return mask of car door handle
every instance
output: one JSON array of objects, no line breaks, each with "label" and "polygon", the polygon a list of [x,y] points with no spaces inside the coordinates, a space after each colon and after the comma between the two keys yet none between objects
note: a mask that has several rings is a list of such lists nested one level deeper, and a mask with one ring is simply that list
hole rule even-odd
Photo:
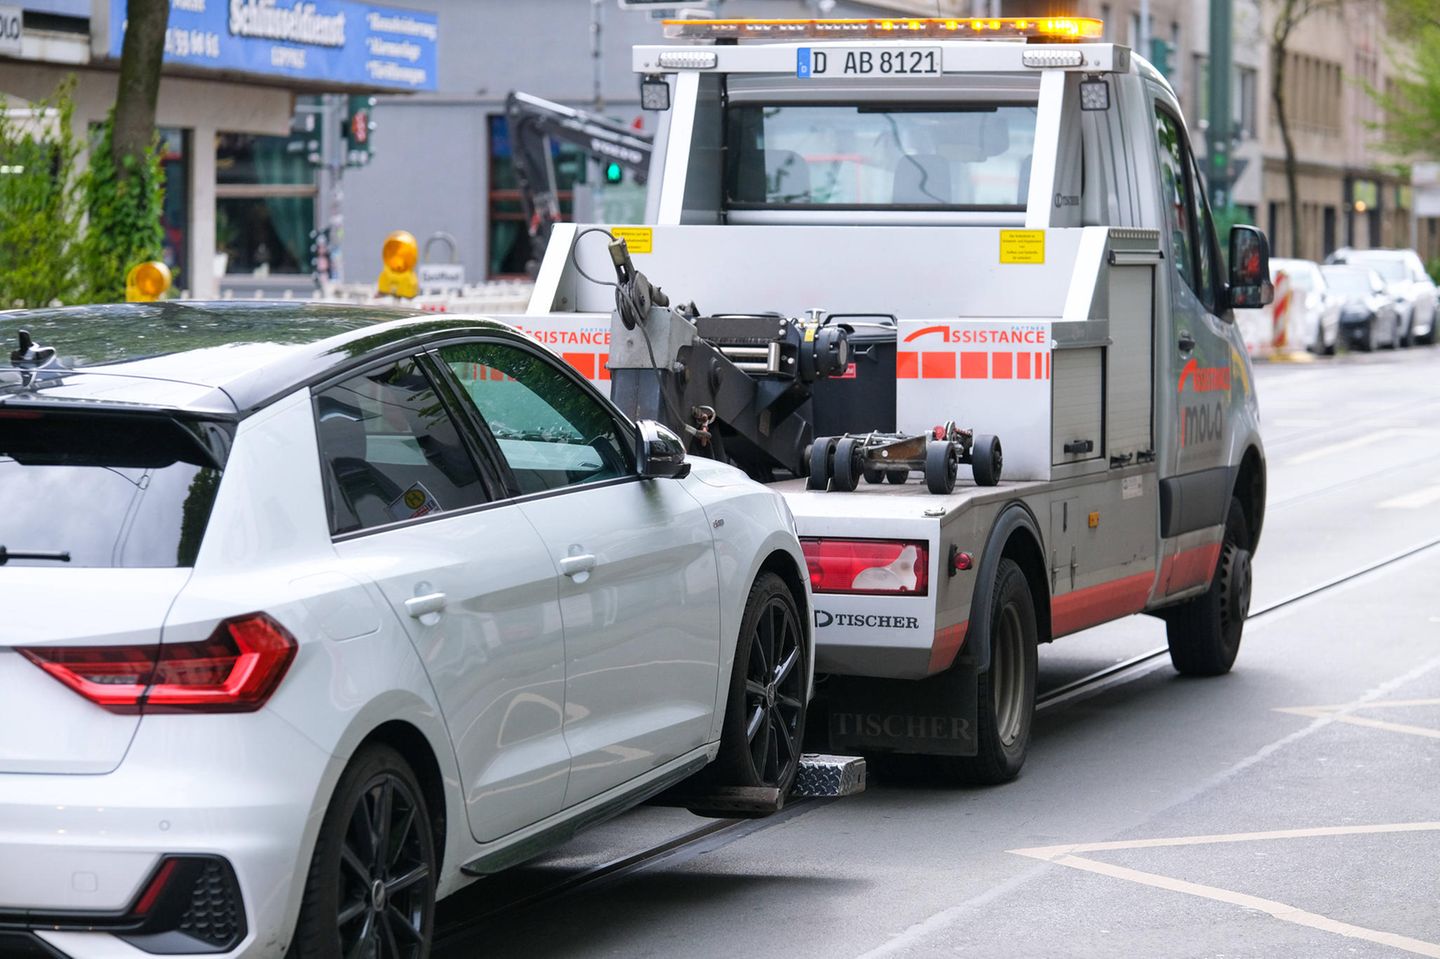
[{"label": "car door handle", "polygon": [[566,576],[573,576],[593,570],[596,565],[596,557],[592,554],[576,554],[563,557],[558,561],[559,570]]},{"label": "car door handle", "polygon": [[1177,341],[1177,345],[1180,351],[1184,353],[1188,353],[1194,350],[1196,344],[1195,340],[1188,331],[1181,331],[1178,336]]},{"label": "car door handle", "polygon": [[404,604],[408,614],[413,618],[420,619],[431,614],[437,614],[443,610],[446,604],[446,594],[442,592],[434,592],[405,600]]}]

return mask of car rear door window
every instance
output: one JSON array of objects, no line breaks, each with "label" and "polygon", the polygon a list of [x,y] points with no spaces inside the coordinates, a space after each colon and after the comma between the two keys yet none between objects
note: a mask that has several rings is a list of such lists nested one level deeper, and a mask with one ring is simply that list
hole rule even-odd
[{"label": "car rear door window", "polygon": [[546,356],[511,344],[479,342],[442,347],[439,351],[494,438],[515,479],[518,494],[530,494],[622,477],[633,472],[627,436],[609,410]]},{"label": "car rear door window", "polygon": [[318,438],[327,487],[332,532],[341,534],[484,504],[489,497],[477,467],[455,423],[421,366],[413,357],[351,377],[317,393],[315,401]]}]

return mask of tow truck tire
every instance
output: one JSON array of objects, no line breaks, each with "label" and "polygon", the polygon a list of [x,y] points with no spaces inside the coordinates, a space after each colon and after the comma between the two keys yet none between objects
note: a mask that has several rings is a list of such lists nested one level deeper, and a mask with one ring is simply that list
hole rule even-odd
[{"label": "tow truck tire", "polygon": [[977,434],[973,440],[971,456],[973,477],[978,486],[988,487],[997,485],[1001,477],[1003,466],[1003,456],[1000,442],[997,436],[985,434]]},{"label": "tow truck tire", "polygon": [[833,438],[820,437],[811,445],[809,453],[809,473],[807,477],[806,488],[813,491],[826,491],[829,482],[831,461],[836,442]]},{"label": "tow truck tire", "polygon": [[1182,675],[1205,676],[1222,675],[1230,670],[1238,653],[1251,598],[1251,557],[1246,519],[1238,500],[1231,499],[1220,556],[1210,587],[1205,594],[1175,607],[1166,613],[1168,646],[1173,667]]},{"label": "tow truck tire", "polygon": [[958,461],[953,445],[947,441],[932,441],[926,443],[924,474],[928,490],[933,494],[943,495],[952,493],[955,486]]},{"label": "tow truck tire", "polygon": [[990,607],[990,619],[986,632],[990,645],[990,667],[978,677],[976,739],[977,755],[965,757],[929,757],[938,777],[950,782],[974,785],[998,785],[1015,779],[1027,757],[1035,711],[1038,664],[1038,630],[1033,596],[1022,570],[1012,559],[1002,558],[997,567]]},{"label": "tow truck tire", "polygon": [[725,707],[720,747],[716,758],[696,779],[714,786],[777,787],[787,794],[799,770],[806,720],[809,669],[804,631],[793,594],[778,575],[768,571],[760,573],[751,589],[742,619]]},{"label": "tow truck tire", "polygon": [[853,492],[858,486],[863,470],[862,452],[858,440],[850,437],[840,438],[835,446],[832,464],[832,472],[829,488],[833,491]]},{"label": "tow truck tire", "polygon": [[885,478],[887,482],[897,485],[903,485],[908,481],[909,473],[909,469],[890,469],[885,472]]},{"label": "tow truck tire", "polygon": [[342,774],[323,818],[305,885],[300,914],[287,959],[336,959],[351,955],[385,955],[383,943],[398,940],[416,945],[415,955],[428,954],[433,928],[439,865],[428,806],[415,774],[402,756],[390,746],[371,744],[360,749]]}]

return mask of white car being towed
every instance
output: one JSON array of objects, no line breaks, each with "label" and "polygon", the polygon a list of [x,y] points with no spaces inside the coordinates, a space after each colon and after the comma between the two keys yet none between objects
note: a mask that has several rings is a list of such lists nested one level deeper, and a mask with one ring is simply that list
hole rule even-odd
[{"label": "white car being towed", "polygon": [[809,584],[792,520],[781,498],[720,463],[684,460],[677,443],[652,424],[631,424],[555,356],[498,322],[310,305],[237,303],[136,305],[0,314],[4,337],[30,332],[0,377],[0,578],[7,601],[0,669],[0,956],[424,956],[436,899],[691,776],[711,786],[787,785],[795,774],[813,670]]}]

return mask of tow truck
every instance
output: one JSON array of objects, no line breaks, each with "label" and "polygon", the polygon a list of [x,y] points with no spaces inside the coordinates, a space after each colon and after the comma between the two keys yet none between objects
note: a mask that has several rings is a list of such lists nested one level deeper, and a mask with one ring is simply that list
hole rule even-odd
[{"label": "tow truck", "polygon": [[[817,671],[823,675],[813,729],[832,750],[915,755],[945,779],[994,784],[1017,776],[1028,750],[1036,697],[1037,645],[1139,612],[1165,620],[1172,663],[1182,674],[1217,675],[1232,668],[1250,603],[1251,561],[1265,521],[1266,469],[1251,365],[1231,310],[1270,302],[1267,240],[1255,227],[1234,226],[1223,255],[1176,95],[1162,75],[1125,46],[1104,41],[1099,20],[1055,16],[1035,19],[669,20],[668,43],[636,47],[633,58],[646,106],[660,111],[646,223],[619,229],[556,224],[523,327],[606,331],[569,358],[633,411],[665,420],[696,455],[715,455],[717,430],[772,440],[772,462],[746,465],[784,493],[804,546],[816,599]],[[939,485],[904,468],[874,469],[877,452],[907,442],[950,442]],[[822,376],[798,379],[778,342],[812,344],[837,327],[851,340]],[[751,398],[726,405],[727,361],[757,381]],[[985,474],[962,469],[965,436],[985,455]],[[791,397],[774,417],[756,403],[783,393]],[[731,327],[756,342],[721,343]]]}]

